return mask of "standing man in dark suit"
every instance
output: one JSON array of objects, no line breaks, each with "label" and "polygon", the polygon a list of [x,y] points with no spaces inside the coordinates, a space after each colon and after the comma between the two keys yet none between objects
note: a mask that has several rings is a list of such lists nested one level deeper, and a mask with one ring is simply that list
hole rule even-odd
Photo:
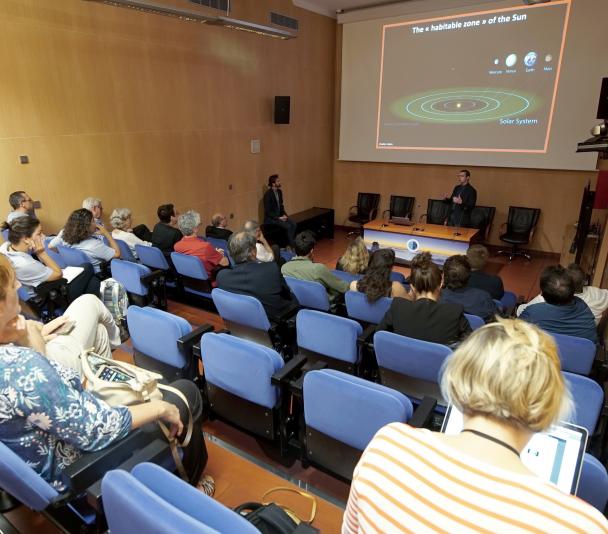
[{"label": "standing man in dark suit", "polygon": [[291,292],[282,275],[278,265],[274,262],[260,263],[256,262],[256,238],[248,232],[242,231],[232,235],[229,244],[229,251],[231,256],[236,264],[233,269],[225,269],[218,272],[217,277],[217,286],[221,289],[234,293],[252,296],[260,301],[270,319],[276,319],[288,313],[297,309],[299,304],[296,298]]},{"label": "standing man in dark suit", "polygon": [[464,168],[458,174],[458,183],[454,188],[451,195],[446,195],[445,201],[452,204],[447,221],[447,225],[459,227],[464,226],[469,226],[470,222],[470,216],[471,212],[476,205],[477,193],[474,187],[469,183],[470,179],[470,172]]},{"label": "standing man in dark suit", "polygon": [[279,176],[275,174],[268,177],[268,189],[264,195],[263,201],[264,205],[264,223],[280,226],[286,231],[288,239],[289,245],[293,247],[296,230],[296,225],[287,215],[284,208],[283,199],[281,188],[281,182]]}]

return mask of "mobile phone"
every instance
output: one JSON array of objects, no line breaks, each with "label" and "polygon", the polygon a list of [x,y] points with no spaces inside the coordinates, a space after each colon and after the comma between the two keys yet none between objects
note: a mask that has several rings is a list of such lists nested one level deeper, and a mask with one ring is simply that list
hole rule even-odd
[{"label": "mobile phone", "polygon": [[95,375],[103,380],[113,382],[127,382],[133,378],[133,377],[118,369],[104,364],[99,367]]},{"label": "mobile phone", "polygon": [[66,335],[68,334],[74,329],[75,325],[75,321],[67,321],[54,330],[50,332],[50,334],[61,335]]}]

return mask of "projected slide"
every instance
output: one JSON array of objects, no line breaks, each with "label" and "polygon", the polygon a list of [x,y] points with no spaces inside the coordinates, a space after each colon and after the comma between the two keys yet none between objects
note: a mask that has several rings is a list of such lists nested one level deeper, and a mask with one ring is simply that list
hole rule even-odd
[{"label": "projected slide", "polygon": [[435,18],[383,26],[382,59],[379,86],[376,148],[391,150],[445,150],[543,153],[547,151],[570,7],[569,0],[550,3],[471,13],[450,17]]}]

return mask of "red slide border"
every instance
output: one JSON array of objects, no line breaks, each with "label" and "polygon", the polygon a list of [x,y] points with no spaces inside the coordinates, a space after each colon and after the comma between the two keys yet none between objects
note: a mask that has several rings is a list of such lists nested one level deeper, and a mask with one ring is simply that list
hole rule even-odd
[{"label": "red slide border", "polygon": [[[378,100],[376,150],[423,150],[427,151],[490,152],[527,153],[547,153],[560,74],[570,14],[571,0],[558,0],[549,3],[521,6],[474,12],[458,15],[438,17],[407,22],[384,25],[382,33],[381,58]],[[470,148],[438,147],[413,147],[379,146],[380,124],[380,117],[384,59],[385,32],[387,28],[425,23],[449,19],[455,19],[496,13],[534,9],[567,4],[566,15],[562,35],[562,39],[549,118],[544,148],[536,150],[518,149]]]}]

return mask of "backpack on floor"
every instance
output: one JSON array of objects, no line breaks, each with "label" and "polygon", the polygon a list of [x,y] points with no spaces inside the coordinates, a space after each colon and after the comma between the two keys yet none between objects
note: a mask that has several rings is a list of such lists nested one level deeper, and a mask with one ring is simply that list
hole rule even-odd
[{"label": "backpack on floor", "polygon": [[123,285],[113,278],[104,279],[100,284],[100,298],[113,317],[117,325],[122,325],[125,321],[129,302],[127,293]]}]

